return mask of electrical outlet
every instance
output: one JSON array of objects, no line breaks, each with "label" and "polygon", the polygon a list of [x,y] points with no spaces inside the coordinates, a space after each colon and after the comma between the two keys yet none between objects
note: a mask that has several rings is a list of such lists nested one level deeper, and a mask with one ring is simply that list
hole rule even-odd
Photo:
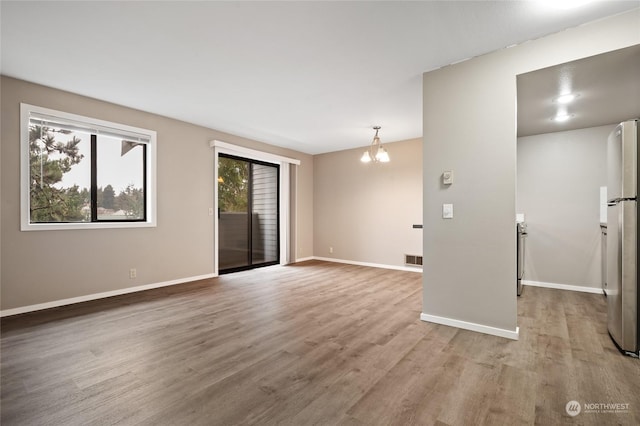
[{"label": "electrical outlet", "polygon": [[135,279],[137,276],[137,270],[135,268],[131,268],[129,274],[129,278],[131,279]]},{"label": "electrical outlet", "polygon": [[333,253],[333,247],[329,247],[329,253]]}]

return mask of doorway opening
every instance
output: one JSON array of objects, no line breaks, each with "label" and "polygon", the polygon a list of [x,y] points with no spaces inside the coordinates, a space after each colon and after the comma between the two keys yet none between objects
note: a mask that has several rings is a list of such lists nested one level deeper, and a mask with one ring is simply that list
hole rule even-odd
[{"label": "doorway opening", "polygon": [[220,274],[241,271],[280,263],[280,169],[279,165],[226,154],[218,154],[218,262]]},{"label": "doorway opening", "polygon": [[602,236],[607,223],[607,140],[618,124],[640,114],[638,75],[640,68],[640,44],[520,74],[516,78],[517,103],[516,182],[516,201],[518,221],[527,223],[527,232],[523,284],[601,294],[606,293],[606,241]]}]

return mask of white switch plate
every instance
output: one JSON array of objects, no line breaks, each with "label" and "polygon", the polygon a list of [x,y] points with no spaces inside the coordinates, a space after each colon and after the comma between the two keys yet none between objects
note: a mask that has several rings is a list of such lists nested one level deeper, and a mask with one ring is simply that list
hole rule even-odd
[{"label": "white switch plate", "polygon": [[208,210],[208,212],[209,216],[213,216],[214,212],[214,210],[211,206]]},{"label": "white switch plate", "polygon": [[443,204],[442,209],[442,215],[443,219],[452,219],[453,217],[453,204]]}]

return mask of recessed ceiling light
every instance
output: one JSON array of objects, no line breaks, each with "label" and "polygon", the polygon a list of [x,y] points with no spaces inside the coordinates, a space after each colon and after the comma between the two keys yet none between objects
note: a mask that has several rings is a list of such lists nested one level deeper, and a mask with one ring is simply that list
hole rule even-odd
[{"label": "recessed ceiling light", "polygon": [[572,117],[572,115],[566,114],[559,114],[552,118],[553,121],[560,122],[564,122],[568,120]]},{"label": "recessed ceiling light", "polygon": [[560,96],[555,99],[556,102],[560,104],[567,104],[571,102],[576,99],[578,95],[570,93],[569,94],[565,94]]},{"label": "recessed ceiling light", "polygon": [[591,2],[593,0],[543,0],[543,2],[555,8],[562,9],[570,9],[579,7]]}]

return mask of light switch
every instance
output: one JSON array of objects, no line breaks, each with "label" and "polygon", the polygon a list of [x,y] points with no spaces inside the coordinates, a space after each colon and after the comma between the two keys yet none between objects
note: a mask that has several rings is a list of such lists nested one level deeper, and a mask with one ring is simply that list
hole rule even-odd
[{"label": "light switch", "polygon": [[453,204],[443,204],[442,209],[442,215],[443,219],[452,219],[453,217]]},{"label": "light switch", "polygon": [[442,175],[443,184],[447,185],[451,185],[453,182],[453,172],[451,171],[444,171]]},{"label": "light switch", "polygon": [[214,210],[211,206],[208,211],[209,216],[213,216]]}]

